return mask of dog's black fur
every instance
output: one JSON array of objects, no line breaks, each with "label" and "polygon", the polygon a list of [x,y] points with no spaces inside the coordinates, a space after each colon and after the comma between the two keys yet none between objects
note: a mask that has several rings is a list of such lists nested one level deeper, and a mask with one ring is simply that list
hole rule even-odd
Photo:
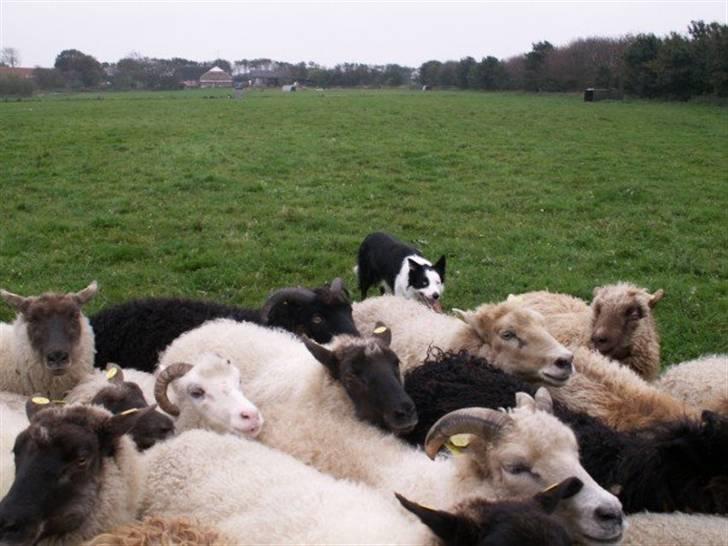
[{"label": "dog's black fur", "polygon": [[[390,235],[382,232],[375,232],[368,235],[360,245],[358,255],[357,271],[362,300],[366,297],[369,288],[383,281],[388,287],[391,293],[395,293],[395,281],[402,268],[404,260],[414,255],[422,257],[422,253],[416,248],[402,242]],[[425,288],[429,282],[427,275],[428,270],[436,272],[440,276],[440,280],[444,285],[445,279],[446,258],[443,254],[435,264],[430,266],[417,263],[411,260],[409,262],[409,277],[407,285],[415,289]]]},{"label": "dog's black fur", "polygon": [[[562,404],[554,402],[554,414],[574,430],[579,443],[582,464],[592,477],[605,488],[620,487],[618,495],[626,513],[648,510],[656,512],[684,511],[717,514],[728,514],[728,420],[710,412],[704,412],[701,422],[682,420],[662,424],[631,432],[617,432],[592,416],[570,410]],[[454,410],[474,406],[491,408],[514,407],[516,392],[535,394],[535,387],[489,365],[486,361],[464,353],[445,353],[437,355],[405,376],[405,389],[416,404],[419,420],[417,426],[406,438],[409,442],[422,445],[428,430],[437,419]]]}]

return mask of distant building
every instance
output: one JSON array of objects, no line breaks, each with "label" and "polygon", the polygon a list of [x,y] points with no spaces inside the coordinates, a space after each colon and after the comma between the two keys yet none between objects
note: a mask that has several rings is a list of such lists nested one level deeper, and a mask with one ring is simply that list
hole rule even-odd
[{"label": "distant building", "polygon": [[33,77],[34,68],[8,67],[0,67],[0,76],[13,76],[17,77],[21,79],[32,79]]},{"label": "distant building", "polygon": [[229,87],[233,86],[232,76],[220,68],[216,66],[199,77],[199,84],[201,88]]}]

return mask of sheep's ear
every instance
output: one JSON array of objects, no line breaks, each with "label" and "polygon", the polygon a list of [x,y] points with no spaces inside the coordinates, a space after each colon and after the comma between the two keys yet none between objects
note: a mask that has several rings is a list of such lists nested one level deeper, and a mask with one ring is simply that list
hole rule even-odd
[{"label": "sheep's ear", "polygon": [[561,500],[567,499],[577,494],[583,488],[583,482],[575,477],[571,477],[551,486],[534,496],[534,500],[540,505],[547,514],[553,513]]},{"label": "sheep's ear", "polygon": [[391,331],[384,323],[380,322],[376,322],[375,327],[371,335],[378,340],[384,347],[389,347],[391,343],[391,338],[392,336]]},{"label": "sheep's ear", "polygon": [[98,285],[96,281],[94,281],[82,290],[72,295],[76,302],[80,305],[84,305],[94,297],[98,291]]},{"label": "sheep's ear", "polygon": [[31,297],[23,297],[19,295],[0,289],[0,297],[10,306],[18,313],[24,313],[27,309],[30,304],[34,299]]},{"label": "sheep's ear", "polygon": [[535,402],[535,406],[537,409],[548,413],[553,414],[553,403],[552,398],[547,388],[541,386],[537,391],[534,398]]},{"label": "sheep's ear", "polygon": [[648,301],[648,305],[651,309],[655,307],[658,302],[663,298],[665,294],[663,289],[659,289],[651,295],[649,300]]},{"label": "sheep's ear", "polygon": [[[422,506],[409,500],[397,493],[394,494],[403,507],[419,518],[421,522],[428,526],[432,531],[436,535],[446,543],[452,543],[457,535],[461,522],[461,518],[448,512],[436,510]],[[468,544],[468,541],[463,542]]]},{"label": "sheep's ear", "polygon": [[334,378],[338,378],[338,360],[333,352],[320,345],[304,335],[302,338],[304,344],[308,350],[320,363],[324,365]]},{"label": "sheep's ear", "polygon": [[112,363],[107,363],[106,370],[106,376],[109,382],[116,384],[120,384],[124,382],[124,375],[122,369],[118,364]]},{"label": "sheep's ear", "polygon": [[516,408],[528,408],[535,411],[537,407],[536,402],[528,393],[523,392],[519,392],[515,394],[516,402]]},{"label": "sheep's ear", "polygon": [[142,408],[133,408],[114,415],[105,420],[98,431],[102,448],[105,453],[113,452],[114,440],[119,437],[131,431],[139,422],[142,418],[156,409],[157,405],[153,404]]},{"label": "sheep's ear", "polygon": [[439,275],[442,283],[446,282],[445,281],[446,260],[446,256],[443,254],[433,266],[433,268]]},{"label": "sheep's ear", "polygon": [[473,326],[473,314],[471,311],[467,311],[453,307],[452,311],[453,315],[470,326]]}]

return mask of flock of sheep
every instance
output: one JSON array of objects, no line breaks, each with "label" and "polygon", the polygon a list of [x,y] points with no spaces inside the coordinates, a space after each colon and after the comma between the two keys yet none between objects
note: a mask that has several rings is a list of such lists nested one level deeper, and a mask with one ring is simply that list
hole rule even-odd
[{"label": "flock of sheep", "polygon": [[352,304],[340,278],[318,288],[284,288],[273,293],[259,310],[184,299],[138,299],[102,310],[88,319],[81,309],[98,291],[95,282],[79,292],[25,297],[1,290],[0,297],[18,313],[14,322],[0,326],[0,545],[252,544],[564,545],[641,544],[728,545],[728,356],[712,355],[672,366],[660,376],[660,343],[652,311],[663,296],[624,282],[595,289],[592,303],[567,295],[542,291],[510,296],[504,301],[446,315],[414,300],[384,294]]}]

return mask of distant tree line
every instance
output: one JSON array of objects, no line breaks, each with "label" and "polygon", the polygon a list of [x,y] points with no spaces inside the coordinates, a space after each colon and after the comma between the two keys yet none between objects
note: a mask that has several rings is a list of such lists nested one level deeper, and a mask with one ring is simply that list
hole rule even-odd
[{"label": "distant tree line", "polygon": [[662,38],[650,33],[618,38],[592,38],[578,39],[562,47],[556,47],[547,41],[534,43],[530,52],[501,61],[489,56],[477,61],[470,56],[456,61],[427,61],[419,67],[419,80],[423,85],[467,89],[508,89],[532,91],[579,91],[587,87],[616,88],[640,97],[688,100],[692,96],[705,95],[728,96],[728,25],[692,21],[685,36],[674,32]]},{"label": "distant tree line", "polygon": [[[432,87],[486,90],[579,91],[587,87],[616,88],[640,97],[686,100],[699,95],[728,96],[728,25],[692,21],[686,35],[673,32],[663,37],[647,34],[617,38],[581,38],[559,48],[546,41],[534,43],[530,52],[504,60],[489,55],[478,61],[472,57],[447,61],[432,60],[424,63],[417,69],[396,64],[378,65],[343,63],[330,68],[311,62],[288,63],[265,58],[239,60],[232,63],[223,59],[201,62],[181,58],[159,59],[132,54],[114,63],[101,63],[92,56],[74,49],[62,51],[56,58],[53,68],[36,68],[32,82],[20,82],[14,76],[0,76],[0,95],[32,93],[34,87],[45,90],[106,88],[163,90],[182,88],[185,81],[195,81],[213,66],[218,66],[233,75],[235,81],[244,82],[268,73],[267,82],[274,86],[295,81],[318,87],[390,87],[424,85]],[[5,47],[0,54],[0,66],[17,66],[19,57],[17,50]]]}]

